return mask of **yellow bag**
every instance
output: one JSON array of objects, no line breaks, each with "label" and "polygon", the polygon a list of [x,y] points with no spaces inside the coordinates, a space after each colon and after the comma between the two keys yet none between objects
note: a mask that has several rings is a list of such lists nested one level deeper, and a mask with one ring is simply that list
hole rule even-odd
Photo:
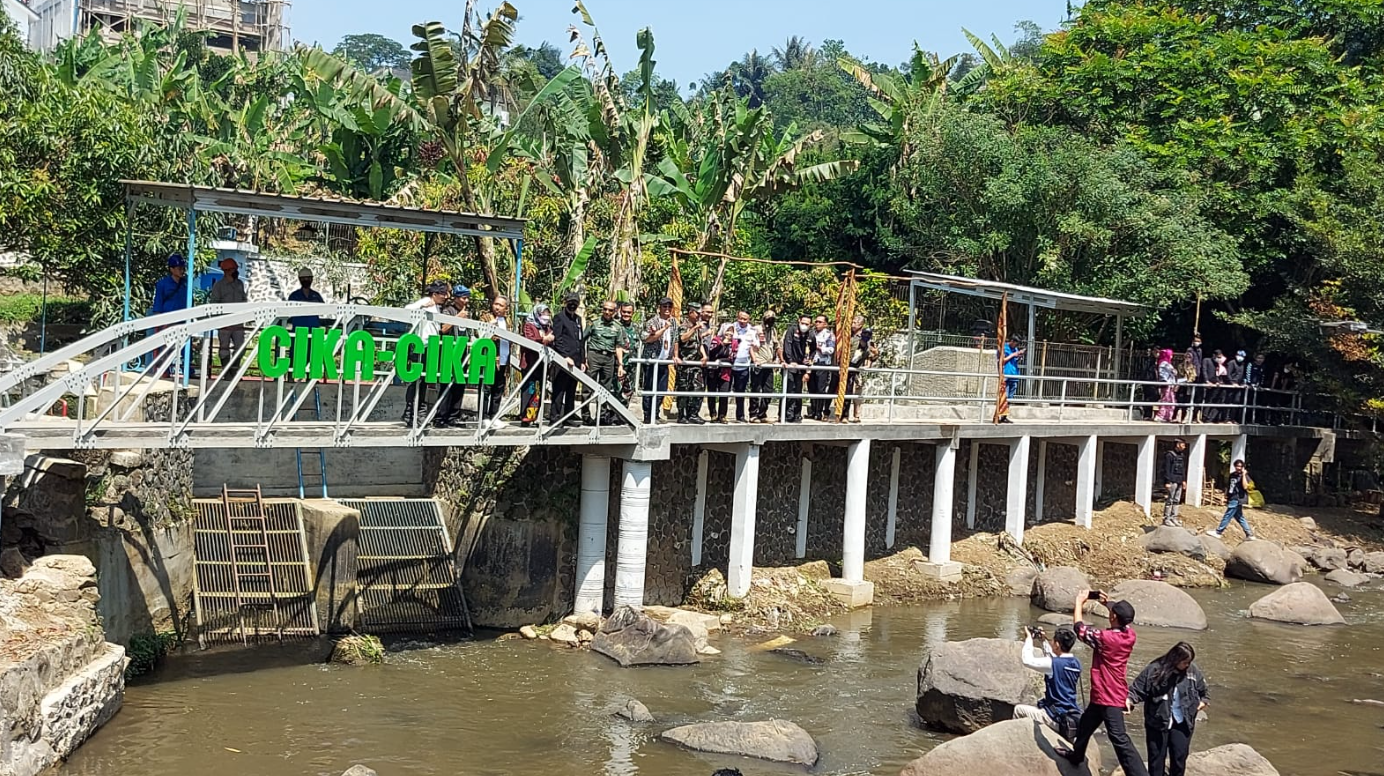
[{"label": "yellow bag", "polygon": [[1248,505],[1253,508],[1261,508],[1265,506],[1265,499],[1263,494],[1252,483],[1247,487],[1248,501]]}]

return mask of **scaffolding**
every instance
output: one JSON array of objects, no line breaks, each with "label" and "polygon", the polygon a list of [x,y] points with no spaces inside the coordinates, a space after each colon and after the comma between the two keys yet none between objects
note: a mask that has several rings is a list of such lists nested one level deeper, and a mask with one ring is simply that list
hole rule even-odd
[{"label": "scaffolding", "polygon": [[31,44],[43,51],[52,50],[64,39],[96,29],[109,36],[117,36],[133,30],[139,23],[171,24],[181,11],[185,16],[185,26],[188,31],[209,33],[208,47],[224,53],[237,52],[285,51],[291,46],[287,21],[288,0],[79,0],[37,0],[30,5],[40,19],[39,35],[31,37]]}]

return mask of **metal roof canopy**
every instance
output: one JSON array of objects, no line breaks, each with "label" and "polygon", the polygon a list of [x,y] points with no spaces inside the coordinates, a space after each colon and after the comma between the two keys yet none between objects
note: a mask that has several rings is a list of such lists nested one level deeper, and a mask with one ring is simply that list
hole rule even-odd
[{"label": "metal roof canopy", "polygon": [[1147,312],[1146,306],[1128,301],[1086,296],[1048,290],[995,281],[983,280],[916,270],[905,270],[914,277],[910,284],[917,288],[923,288],[999,300],[1007,293],[1011,302],[1062,311],[1070,311],[1121,317],[1136,317]]},{"label": "metal roof canopy", "polygon": [[427,210],[333,198],[307,197],[180,184],[122,179],[128,205],[146,204],[202,212],[219,212],[255,216],[285,218],[368,227],[375,227],[458,235],[493,237],[500,239],[522,239],[525,219],[480,215],[451,211]]}]

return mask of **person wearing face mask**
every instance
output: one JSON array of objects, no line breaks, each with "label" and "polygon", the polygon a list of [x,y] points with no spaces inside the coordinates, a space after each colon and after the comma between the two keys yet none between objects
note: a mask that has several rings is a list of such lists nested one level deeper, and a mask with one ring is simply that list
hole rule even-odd
[{"label": "person wearing face mask", "polygon": [[804,383],[808,375],[807,367],[811,362],[813,343],[811,332],[811,317],[804,315],[799,318],[797,324],[786,333],[781,350],[782,361],[785,367],[784,378],[787,383],[785,391],[788,395],[799,397],[787,399],[784,411],[785,421],[789,423],[801,423]]},{"label": "person wearing face mask", "polygon": [[1237,351],[1235,358],[1227,360],[1225,381],[1222,394],[1223,404],[1241,405],[1241,408],[1226,408],[1222,414],[1222,422],[1245,422],[1246,415],[1243,407],[1245,403],[1244,378],[1244,371],[1246,355],[1245,350]]},{"label": "person wearing face mask", "polygon": [[[464,373],[454,375],[451,383],[440,387],[439,408],[433,423],[440,427],[449,427],[458,425],[472,413],[462,409],[466,388]],[[467,318],[471,293],[470,289],[463,284],[455,284],[451,292],[451,298],[442,305],[441,311],[444,315]],[[443,336],[465,336],[465,332],[451,323],[442,323],[439,328]]]},{"label": "person wearing face mask", "polygon": [[[497,356],[495,378],[491,385],[482,387],[483,403],[483,416],[493,428],[503,427],[505,423],[497,417],[500,411],[511,366],[511,352],[510,341],[496,336],[495,340]],[[482,321],[495,325],[497,329],[508,331],[508,315],[509,303],[506,297],[497,295],[492,301],[490,310],[481,316]]]},{"label": "person wearing face mask", "polygon": [[861,385],[860,369],[872,367],[879,354],[878,348],[873,342],[873,332],[865,327],[865,317],[858,315],[853,318],[850,348],[850,368],[847,379],[847,395],[856,395],[849,403],[847,407],[850,422],[860,423],[863,399],[859,394]]},{"label": "person wearing face mask", "polygon": [[731,390],[735,395],[736,422],[743,423],[750,419],[745,412],[746,392],[748,388],[751,368],[754,362],[754,352],[760,346],[759,330],[750,324],[750,317],[747,311],[742,310],[737,313],[736,321],[728,330],[725,335],[730,341],[732,363]]},{"label": "person wearing face mask", "polygon": [[1259,408],[1263,406],[1263,401],[1260,391],[1264,385],[1266,376],[1264,363],[1266,357],[1261,353],[1257,353],[1252,362],[1245,365],[1242,383],[1249,394],[1247,401],[1251,408],[1248,423],[1261,423],[1264,419],[1264,414]]},{"label": "person wearing face mask", "polygon": [[781,354],[778,348],[778,336],[775,330],[776,314],[772,309],[767,309],[762,317],[762,326],[758,329],[759,344],[752,352],[752,364],[750,372],[750,390],[753,396],[750,403],[750,422],[765,423],[771,422],[768,413],[774,381],[774,369],[772,365],[780,360]]},{"label": "person wearing face mask", "polygon": [[[624,376],[624,356],[630,345],[626,338],[626,329],[617,319],[617,303],[608,300],[601,304],[599,318],[588,326],[583,335],[586,345],[589,372],[595,380],[615,397],[620,397],[620,381]],[[614,424],[613,415],[606,411],[602,417],[602,424]]]},{"label": "person wearing face mask", "polygon": [[[564,297],[562,310],[553,318],[553,348],[569,367],[575,369],[585,369],[586,359],[583,337],[582,318],[577,313],[581,298],[574,292],[570,292]],[[549,420],[550,424],[564,423],[569,426],[583,426],[583,419],[573,414],[575,405],[577,381],[568,371],[559,369],[554,371],[552,382],[552,399]]]},{"label": "person wearing face mask", "polygon": [[1218,369],[1224,366],[1224,354],[1217,350],[1206,355],[1202,360],[1200,395],[1199,399],[1204,406],[1201,413],[1200,421],[1206,423],[1214,423],[1219,422],[1220,411],[1218,407],[1212,406],[1219,404],[1220,394],[1218,389],[1219,381]]},{"label": "person wearing face mask", "polygon": [[[429,409],[427,384],[420,379],[408,382],[405,394],[405,407],[402,419],[403,424],[412,428],[416,421],[425,419]],[[426,287],[424,296],[416,301],[406,305],[404,309],[437,312],[450,295],[450,290],[445,282],[433,282]],[[414,333],[425,342],[431,337],[440,333],[436,323],[429,317],[419,323]],[[424,353],[412,352],[409,357],[416,363],[424,360]]]},{"label": "person wearing face mask", "polygon": [[1209,365],[1203,351],[1201,337],[1195,333],[1191,345],[1184,354],[1184,362],[1188,365],[1186,377],[1189,384],[1186,389],[1186,395],[1182,402],[1187,408],[1184,420],[1189,423],[1195,423],[1201,413],[1200,405],[1205,402],[1206,390],[1204,384],[1210,382],[1205,370]]},{"label": "person wearing face mask", "polygon": [[[521,389],[521,425],[527,427],[537,421],[543,397],[544,371],[540,359],[540,350],[521,349],[521,372],[525,377]],[[537,303],[527,317],[523,326],[522,332],[525,337],[545,347],[551,346],[555,340],[552,330],[552,317],[549,306],[543,303]]]},{"label": "person wearing face mask", "polygon": [[811,400],[809,418],[819,421],[826,421],[831,412],[832,399],[829,395],[835,374],[835,370],[830,369],[835,360],[836,338],[825,315],[814,318],[813,347],[811,364],[815,367],[812,372],[810,392],[817,396]]}]

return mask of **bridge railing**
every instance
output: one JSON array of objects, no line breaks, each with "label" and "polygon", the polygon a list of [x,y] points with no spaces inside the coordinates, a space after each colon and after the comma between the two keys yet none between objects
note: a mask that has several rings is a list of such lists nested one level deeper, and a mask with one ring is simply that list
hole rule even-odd
[{"label": "bridge railing", "polygon": [[[193,437],[215,433],[227,446],[302,447],[394,444],[440,444],[439,434],[456,443],[459,434],[479,440],[506,426],[494,420],[522,412],[535,390],[560,374],[580,389],[570,407],[554,413],[546,393],[538,390],[536,418],[504,433],[525,438],[515,443],[539,443],[574,418],[592,417],[591,436],[628,431],[638,423],[622,402],[549,348],[493,323],[429,311],[356,305],[285,302],[208,305],[120,323],[0,376],[0,394],[10,399],[0,411],[0,431],[62,424],[74,447],[118,445],[104,437],[156,437],[169,446],[187,446]],[[427,387],[464,393],[476,398],[475,418],[452,428],[437,428],[442,402],[427,402]],[[386,396],[402,382],[414,382],[419,388],[406,391],[413,405],[400,407],[397,395],[387,404],[411,422],[385,416]],[[216,335],[239,329],[243,334],[219,365],[211,360]],[[316,418],[301,418],[305,408],[316,409],[321,386],[331,389]],[[320,327],[293,327],[292,318],[325,319]],[[51,418],[50,410],[66,401],[69,408],[66,419]],[[454,327],[449,335],[432,337],[443,326]]]},{"label": "bridge railing", "polygon": [[[1008,401],[1012,407],[1042,408],[1057,422],[1076,419],[1084,409],[1115,411],[1126,421],[1208,422],[1326,427],[1343,427],[1341,416],[1312,408],[1301,393],[1238,385],[1174,383],[1064,375],[1049,376],[1006,375],[1003,382],[1014,385]],[[773,378],[764,390],[734,390],[734,363],[721,361],[691,362],[635,358],[638,399],[656,407],[666,399],[727,400],[730,405],[756,400],[774,405],[772,417],[781,422],[795,415],[800,401],[802,416],[835,409],[841,372],[840,366],[767,364],[747,368],[772,370]],[[909,419],[948,419],[988,422],[993,418],[999,376],[994,372],[878,367],[851,368],[844,415],[867,407],[872,419],[890,421]],[[700,370],[701,389],[679,390],[676,383],[667,384],[659,374],[671,368]],[[704,383],[707,369],[731,370],[732,378],[723,390],[709,390]],[[643,411],[643,422],[660,423],[659,413]],[[1376,428],[1374,421],[1366,419],[1370,431]],[[1171,387],[1172,395],[1166,399],[1163,392]],[[810,402],[821,402],[813,413]]]}]

